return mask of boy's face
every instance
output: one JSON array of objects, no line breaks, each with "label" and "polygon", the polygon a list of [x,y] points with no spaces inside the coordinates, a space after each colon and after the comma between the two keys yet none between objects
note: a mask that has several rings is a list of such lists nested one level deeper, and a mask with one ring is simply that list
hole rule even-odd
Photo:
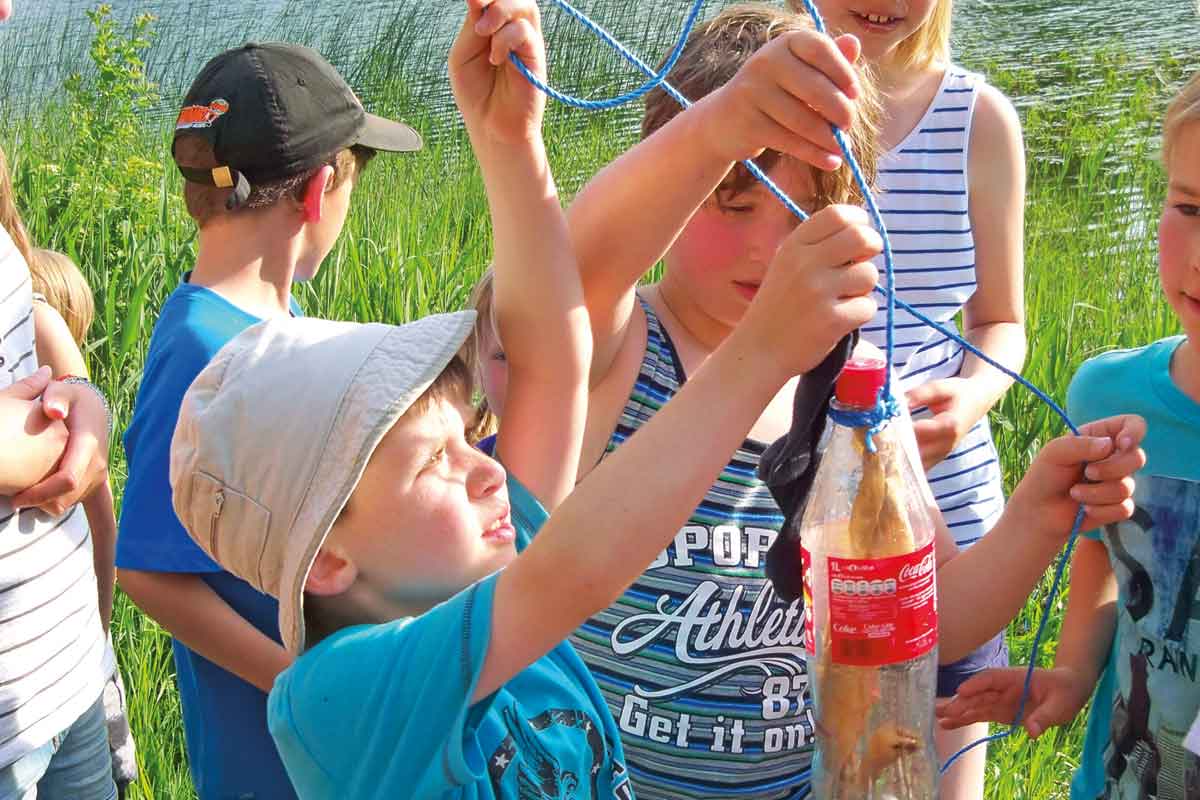
[{"label": "boy's face", "polygon": [[[814,0],[814,4],[825,19],[829,27],[839,33],[851,33],[861,41],[864,57],[870,61],[877,61],[891,54],[899,44],[922,27],[942,0]],[[802,0],[792,0],[791,5],[804,13]]]},{"label": "boy's face", "polygon": [[1161,284],[1169,304],[1180,320],[1187,335],[1193,343],[1200,343],[1200,122],[1188,122],[1176,132],[1168,165],[1168,190],[1159,228],[1159,263]]},{"label": "boy's face", "polygon": [[422,412],[410,411],[394,425],[379,444],[330,538],[356,567],[356,583],[394,604],[422,610],[448,598],[475,581],[507,565],[515,556],[515,531],[512,525],[503,468],[464,439],[465,423],[474,413],[465,405],[438,399]]},{"label": "boy's face", "polygon": [[[740,320],[752,301],[783,240],[798,226],[799,220],[757,180],[747,188],[735,196],[724,194],[711,196],[689,221],[667,254],[664,284],[670,284],[672,297],[683,297],[693,308],[685,311],[672,305],[674,313],[694,317],[697,310],[705,317],[731,328]],[[811,212],[815,188],[809,168],[782,157],[768,175],[802,208]]]}]

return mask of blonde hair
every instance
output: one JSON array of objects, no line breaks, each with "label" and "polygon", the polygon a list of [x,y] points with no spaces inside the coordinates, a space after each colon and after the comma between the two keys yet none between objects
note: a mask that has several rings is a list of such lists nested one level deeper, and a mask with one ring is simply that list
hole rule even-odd
[{"label": "blonde hair", "polygon": [[[746,3],[728,7],[693,31],[667,80],[689,100],[696,101],[726,84],[760,48],[776,38],[794,32],[812,30],[811,18],[761,4]],[[869,73],[860,68],[862,98],[858,104],[858,117],[845,134],[868,182],[874,181],[877,156],[876,138],[879,106],[873,81]],[[845,164],[831,172],[810,168],[815,190],[815,207],[820,208],[833,203],[859,203],[862,198],[849,166]],[[680,105],[659,87],[647,94],[642,123],[642,138],[648,137],[680,113]],[[716,190],[720,196],[733,196],[750,187],[756,179],[739,163]],[[753,160],[762,169],[769,172],[783,155],[769,148]]]},{"label": "blonde hair", "polygon": [[[185,181],[183,190],[185,203],[188,213],[201,228],[221,214],[228,213],[225,204],[231,189]],[[300,201],[306,182],[317,172],[318,168],[275,181],[252,184],[249,197],[241,207],[246,209],[265,208],[273,205],[287,194]],[[328,191],[334,190],[351,177],[362,172],[377,151],[358,145],[333,153],[326,162],[334,168],[334,175]],[[200,169],[210,169],[218,165],[210,144],[198,136],[180,136],[173,145],[174,160],[180,165]]]},{"label": "blonde hair", "polygon": [[[899,63],[904,67],[920,69],[939,61],[948,62],[950,58],[950,37],[952,24],[953,0],[937,0],[937,4],[927,21],[899,44],[896,53]],[[788,0],[788,6],[795,13],[808,15],[802,0]]]},{"label": "blonde hair", "polygon": [[[1169,158],[1180,129],[1186,124],[1200,122],[1200,70],[1181,89],[1169,106],[1164,120],[1162,149],[1164,165],[1169,166]],[[1200,154],[1195,155],[1200,159]]]},{"label": "blonde hair", "polygon": [[499,342],[494,313],[494,277],[493,270],[490,265],[484,272],[472,290],[468,304],[477,312],[474,328],[458,353],[467,366],[472,377],[471,396],[478,397],[476,421],[467,433],[468,442],[475,443],[495,433],[499,427],[499,419],[491,409],[483,389],[482,375],[486,354],[480,351],[481,343],[489,336]]},{"label": "blonde hair", "polygon": [[30,241],[16,205],[12,182],[7,160],[3,148],[0,148],[0,224],[6,231],[24,260],[28,263],[32,257]]},{"label": "blonde hair", "polygon": [[32,281],[33,291],[42,295],[48,304],[63,317],[76,344],[82,348],[88,331],[94,318],[94,302],[91,289],[77,265],[66,255],[57,251],[40,248],[33,250],[29,265]]}]

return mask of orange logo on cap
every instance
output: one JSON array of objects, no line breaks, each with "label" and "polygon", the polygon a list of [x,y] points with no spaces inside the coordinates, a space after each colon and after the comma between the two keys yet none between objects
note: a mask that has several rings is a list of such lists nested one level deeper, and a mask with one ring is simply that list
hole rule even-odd
[{"label": "orange logo on cap", "polygon": [[229,110],[230,104],[225,99],[217,98],[206,106],[193,105],[183,108],[177,120],[176,130],[212,127],[214,121]]}]

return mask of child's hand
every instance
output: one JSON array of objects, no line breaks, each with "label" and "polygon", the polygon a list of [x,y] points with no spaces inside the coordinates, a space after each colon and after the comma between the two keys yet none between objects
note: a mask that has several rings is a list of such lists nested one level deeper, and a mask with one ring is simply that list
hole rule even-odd
[{"label": "child's hand", "polygon": [[928,418],[914,421],[913,426],[924,468],[928,470],[946,458],[962,438],[987,413],[987,408],[978,407],[969,379],[955,377],[931,381],[908,391],[906,397],[910,410],[926,406],[934,415]]},{"label": "child's hand", "polygon": [[829,171],[841,165],[841,154],[829,124],[847,129],[855,119],[854,101],[860,97],[859,81],[852,63],[858,59],[860,44],[853,35],[840,35],[836,40],[815,31],[797,31],[779,37],[758,50],[728,83],[696,104],[697,111],[703,108],[706,117],[700,129],[708,132],[708,141],[721,161],[733,162],[756,156],[767,148],[787,153],[817,168]]},{"label": "child's hand", "polygon": [[107,478],[108,416],[101,400],[93,389],[83,384],[51,382],[41,396],[42,411],[48,418],[65,422],[69,437],[56,470],[37,484],[12,498],[14,508],[37,507],[51,514],[60,515],[85,498]]},{"label": "child's hand", "polygon": [[[972,677],[962,684],[953,698],[938,701],[935,712],[942,729],[953,729],[977,722],[991,722],[1011,724],[1018,713],[1027,671],[1025,667],[990,669]],[[1093,688],[1087,680],[1073,670],[1061,667],[1053,669],[1034,669],[1030,685],[1030,691],[1021,723],[1031,738],[1038,738],[1048,727],[1070,723],[1088,701]]]},{"label": "child's hand", "polygon": [[1133,512],[1133,475],[1145,465],[1145,455],[1139,446],[1146,432],[1146,422],[1135,414],[1106,418],[1080,427],[1081,436],[1066,435],[1048,442],[1036,457],[1010,499],[1008,511],[1021,515],[1031,530],[1040,530],[1065,540],[1071,530],[1080,502],[1086,505],[1086,514],[1081,530],[1086,531],[1130,518]]},{"label": "child's hand", "polygon": [[534,74],[545,80],[546,62],[538,8],[535,0],[467,0],[467,16],[449,54],[449,75],[456,100],[472,138],[480,136],[506,144],[519,144],[539,135],[545,101],[544,96],[517,69],[509,60],[509,53],[515,53]]},{"label": "child's hand", "polygon": [[749,346],[775,360],[788,378],[814,368],[842,337],[872,319],[878,305],[871,295],[879,276],[870,260],[882,250],[882,241],[863,209],[837,204],[821,210],[796,228],[782,244],[767,272],[759,292],[734,332],[749,337]]}]

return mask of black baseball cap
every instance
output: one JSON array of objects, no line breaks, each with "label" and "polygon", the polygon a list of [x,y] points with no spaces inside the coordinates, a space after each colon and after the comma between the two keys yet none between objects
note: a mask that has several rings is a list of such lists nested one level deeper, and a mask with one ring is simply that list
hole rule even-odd
[{"label": "black baseball cap", "polygon": [[218,165],[210,170],[176,164],[187,181],[234,189],[227,204],[231,210],[247,200],[252,184],[279,180],[318,168],[337,152],[354,144],[380,151],[405,152],[422,148],[421,135],[405,124],[369,114],[339,73],[313,49],[300,45],[280,43],[249,43],[216,56],[204,66],[189,90],[176,123],[175,136],[199,136],[209,142]]}]

